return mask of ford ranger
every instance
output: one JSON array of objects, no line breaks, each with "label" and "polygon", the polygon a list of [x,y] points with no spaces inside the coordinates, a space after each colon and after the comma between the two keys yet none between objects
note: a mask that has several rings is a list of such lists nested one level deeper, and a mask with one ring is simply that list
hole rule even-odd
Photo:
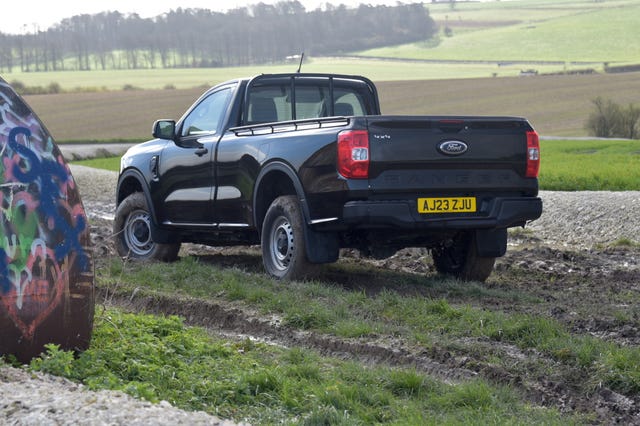
[{"label": "ford ranger", "polygon": [[260,245],[266,272],[277,279],[303,279],[312,275],[318,264],[337,261],[341,248],[354,248],[369,256],[384,258],[407,246],[429,248],[436,271],[465,280],[486,280],[493,270],[495,258],[506,254],[508,228],[524,225],[542,214],[542,202],[538,195],[538,174],[540,159],[538,135],[526,119],[515,117],[441,116],[399,116],[381,115],[376,86],[365,77],[328,74],[291,73],[262,75],[225,82],[206,91],[179,120],[163,119],[153,123],[153,140],[134,146],[122,158],[117,188],[114,227],[119,254],[130,258],[176,260],[181,243],[197,243],[213,246]]}]

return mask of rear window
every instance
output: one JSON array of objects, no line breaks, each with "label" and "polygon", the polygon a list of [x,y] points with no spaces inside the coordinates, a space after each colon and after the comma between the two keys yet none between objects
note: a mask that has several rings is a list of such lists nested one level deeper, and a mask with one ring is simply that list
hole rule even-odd
[{"label": "rear window", "polygon": [[264,81],[251,86],[248,100],[247,117],[246,124],[254,124],[335,116],[353,116],[364,115],[373,108],[367,104],[371,98],[365,85],[361,83],[333,81],[333,92],[328,79],[308,78],[296,78],[293,86],[290,79],[284,79],[280,78],[272,82]]}]

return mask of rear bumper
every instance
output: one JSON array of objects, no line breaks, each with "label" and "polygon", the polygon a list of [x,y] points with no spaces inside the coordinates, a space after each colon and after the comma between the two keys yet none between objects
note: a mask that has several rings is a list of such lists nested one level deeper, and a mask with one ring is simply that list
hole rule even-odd
[{"label": "rear bumper", "polygon": [[373,228],[396,227],[405,229],[436,230],[471,229],[491,229],[506,228],[523,225],[528,221],[534,220],[540,217],[542,213],[542,200],[538,197],[499,197],[489,200],[480,201],[478,213],[466,214],[456,213],[432,215],[418,213],[415,201],[354,201],[346,203],[343,210],[343,221],[347,226],[359,228]]}]

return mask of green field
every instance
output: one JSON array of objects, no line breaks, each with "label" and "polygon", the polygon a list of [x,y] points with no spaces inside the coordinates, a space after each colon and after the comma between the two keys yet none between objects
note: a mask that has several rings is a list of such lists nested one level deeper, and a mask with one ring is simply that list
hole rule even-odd
[{"label": "green field", "polygon": [[556,140],[541,142],[541,155],[540,186],[545,190],[577,191],[588,190],[613,190],[618,191],[633,190],[640,191],[640,141],[614,140]]},{"label": "green field", "polygon": [[[184,89],[207,86],[235,78],[267,73],[295,72],[298,64],[280,64],[278,65],[259,65],[247,67],[181,69],[150,69],[128,70],[63,71],[34,73],[15,72],[1,75],[8,82],[18,81],[30,87],[46,87],[52,83],[57,83],[66,91],[88,91],[120,90],[127,86],[142,89],[162,89],[169,86],[179,89]],[[500,76],[518,76],[523,65],[513,64],[499,67],[495,64],[467,64],[435,63],[376,59],[336,58],[312,58],[301,68],[305,72],[351,74],[365,75],[375,81],[388,81],[454,78],[470,78]],[[564,66],[539,66],[540,71],[551,72],[564,70]]]},{"label": "green field", "polygon": [[441,36],[441,43],[435,47],[427,46],[422,42],[358,52],[359,55],[419,59],[512,61],[562,61],[568,67],[577,67],[569,63],[576,61],[589,62],[600,69],[604,62],[619,62],[624,63],[640,61],[640,44],[637,37],[637,24],[640,20],[640,3],[630,0],[617,0],[599,2],[568,0],[552,1],[524,0],[526,1],[457,3],[453,9],[446,4],[428,5],[433,18],[439,22],[442,28],[448,26],[454,32],[452,37]]}]

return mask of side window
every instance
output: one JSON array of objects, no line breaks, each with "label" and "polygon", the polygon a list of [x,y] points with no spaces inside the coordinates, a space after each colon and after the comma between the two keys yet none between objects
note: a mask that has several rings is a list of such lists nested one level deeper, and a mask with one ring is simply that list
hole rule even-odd
[{"label": "side window", "polygon": [[294,118],[292,102],[294,98],[291,94],[291,84],[257,86],[251,89],[250,97],[248,105],[248,115],[247,124],[254,124],[283,121],[295,119],[302,119],[324,117],[328,115],[329,92],[328,83],[317,85],[307,83],[297,85],[295,89],[295,116]]},{"label": "side window", "polygon": [[290,85],[267,85],[265,86],[256,86],[251,90],[248,105],[248,111],[247,124],[255,124],[291,120],[292,114],[290,101],[291,97],[290,92]]},{"label": "side window", "polygon": [[296,86],[296,119],[302,119],[324,117],[328,115],[329,90],[327,81],[326,87],[318,85],[300,85]]},{"label": "side window", "polygon": [[359,116],[366,115],[364,106],[360,95],[354,92],[343,90],[336,90],[335,92],[334,115],[339,116]]},{"label": "side window", "polygon": [[186,136],[210,133],[216,133],[219,128],[225,112],[231,92],[231,88],[225,88],[211,94],[199,103],[189,114],[185,119],[182,127],[181,136]]}]

